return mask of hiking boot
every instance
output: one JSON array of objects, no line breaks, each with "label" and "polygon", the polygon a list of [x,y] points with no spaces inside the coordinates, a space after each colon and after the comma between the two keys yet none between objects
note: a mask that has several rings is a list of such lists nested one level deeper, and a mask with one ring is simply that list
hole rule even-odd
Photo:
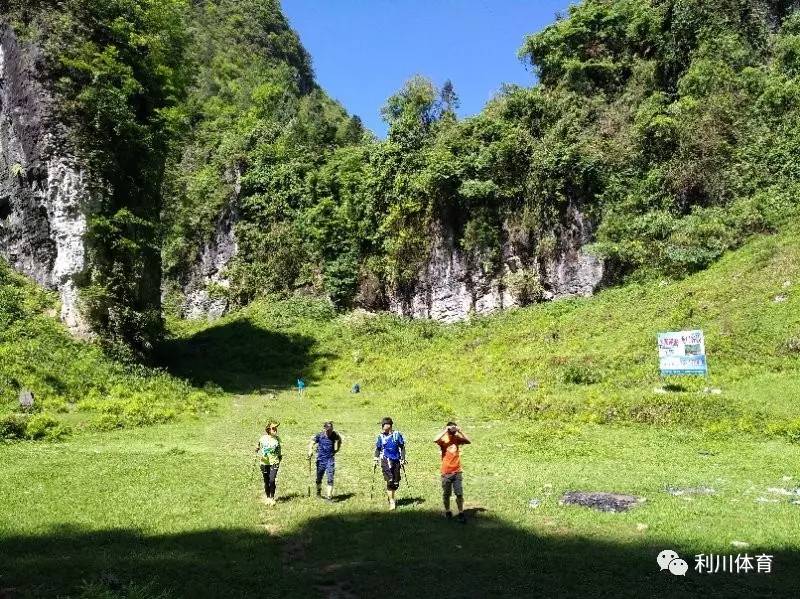
[{"label": "hiking boot", "polygon": [[444,515],[447,520],[452,520],[453,516],[453,515],[452,511],[446,511]]},{"label": "hiking boot", "polygon": [[465,514],[462,512],[460,512],[457,517],[458,522],[465,524],[467,521]]}]

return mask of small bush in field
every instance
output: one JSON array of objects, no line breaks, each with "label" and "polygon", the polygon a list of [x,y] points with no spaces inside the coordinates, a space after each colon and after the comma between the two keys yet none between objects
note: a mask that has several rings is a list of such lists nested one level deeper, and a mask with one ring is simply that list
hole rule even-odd
[{"label": "small bush in field", "polygon": [[26,425],[25,434],[28,439],[37,440],[57,440],[69,434],[69,429],[57,419],[50,415],[45,413],[32,415],[28,420]]},{"label": "small bush in field", "polygon": [[102,431],[107,431],[124,428],[124,422],[121,417],[110,413],[103,413],[93,419],[90,424],[92,429]]},{"label": "small bush in field", "polygon": [[579,385],[591,385],[601,382],[603,378],[602,372],[598,369],[589,365],[579,364],[571,364],[565,368],[563,377],[564,383]]},{"label": "small bush in field", "polygon": [[27,421],[27,417],[15,414],[11,414],[0,418],[0,440],[16,440],[25,438],[26,427]]},{"label": "small bush in field", "polygon": [[783,423],[769,424],[766,431],[768,436],[783,438],[793,443],[800,443],[800,418],[792,421]]}]

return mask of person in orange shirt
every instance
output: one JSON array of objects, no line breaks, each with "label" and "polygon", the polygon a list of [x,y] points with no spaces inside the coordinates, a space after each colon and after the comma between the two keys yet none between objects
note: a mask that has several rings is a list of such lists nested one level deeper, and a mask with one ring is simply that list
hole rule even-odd
[{"label": "person in orange shirt", "polygon": [[455,493],[459,522],[465,523],[466,519],[463,509],[463,490],[460,446],[470,444],[471,440],[463,433],[455,422],[450,421],[442,431],[435,437],[434,441],[441,449],[441,478],[443,493],[443,501],[446,518],[451,519],[453,516],[450,506],[451,493]]}]

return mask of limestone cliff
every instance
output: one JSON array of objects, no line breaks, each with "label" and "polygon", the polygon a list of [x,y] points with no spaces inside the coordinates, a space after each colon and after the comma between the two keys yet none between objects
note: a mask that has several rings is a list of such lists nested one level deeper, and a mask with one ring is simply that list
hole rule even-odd
[{"label": "limestone cliff", "polygon": [[229,209],[218,220],[212,236],[202,247],[195,264],[188,274],[181,290],[184,298],[182,306],[182,316],[191,319],[207,318],[212,319],[220,317],[228,310],[229,302],[225,293],[229,286],[226,269],[230,262],[235,257],[238,248],[234,228],[237,218],[233,210]]},{"label": "limestone cliff", "polygon": [[36,48],[19,42],[10,28],[0,25],[0,254],[17,270],[29,276],[43,286],[58,291],[61,301],[61,319],[77,334],[86,334],[90,331],[80,308],[77,289],[79,279],[86,269],[86,251],[84,238],[91,195],[87,175],[80,163],[65,150],[64,140],[66,133],[53,116],[53,99],[41,82],[41,56]]},{"label": "limestone cliff", "polygon": [[[500,267],[487,272],[475,265],[457,243],[450,223],[440,222],[431,231],[432,244],[429,257],[412,288],[402,291],[388,292],[382,301],[374,302],[374,294],[368,294],[373,300],[367,303],[356,301],[357,306],[372,309],[386,309],[399,315],[417,318],[426,318],[449,323],[466,319],[472,314],[485,314],[534,302],[591,295],[601,282],[604,272],[603,261],[582,249],[591,241],[591,226],[578,208],[570,205],[563,216],[562,221],[551,233],[552,247],[544,253],[526,238],[521,239],[506,230]],[[225,293],[230,284],[225,271],[238,249],[235,233],[236,214],[228,209],[219,219],[212,236],[203,246],[182,287],[183,300],[182,315],[188,318],[217,318],[228,310],[229,304]],[[530,275],[536,286],[533,298],[520,291],[518,281]]]},{"label": "limestone cliff", "polygon": [[[501,266],[488,272],[474,264],[454,240],[454,234],[449,223],[439,223],[431,233],[433,241],[430,255],[412,289],[390,294],[389,303],[391,312],[406,316],[428,318],[444,322],[454,322],[465,319],[471,314],[484,314],[537,301],[591,295],[603,277],[603,261],[583,251],[583,246],[591,241],[591,228],[578,208],[570,206],[552,236],[553,246],[546,252],[536,252],[529,239],[516,239],[505,229]],[[534,297],[524,297],[531,292],[522,292],[518,282],[527,278],[535,283]]]}]

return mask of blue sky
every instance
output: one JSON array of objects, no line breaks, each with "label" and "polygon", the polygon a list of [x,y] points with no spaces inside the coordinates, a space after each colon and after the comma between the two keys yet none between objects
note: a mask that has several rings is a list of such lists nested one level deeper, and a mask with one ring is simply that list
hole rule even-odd
[{"label": "blue sky", "polygon": [[333,97],[340,101],[350,113],[360,115],[366,126],[383,138],[387,129],[380,116],[380,110],[386,99],[415,74],[427,75],[439,86],[448,78],[452,80],[461,103],[460,115],[476,114],[504,83],[533,84],[536,80],[518,59],[516,54],[526,35],[537,31],[554,21],[556,11],[564,11],[570,2],[564,0],[282,0],[283,9],[312,57],[318,83]]}]

